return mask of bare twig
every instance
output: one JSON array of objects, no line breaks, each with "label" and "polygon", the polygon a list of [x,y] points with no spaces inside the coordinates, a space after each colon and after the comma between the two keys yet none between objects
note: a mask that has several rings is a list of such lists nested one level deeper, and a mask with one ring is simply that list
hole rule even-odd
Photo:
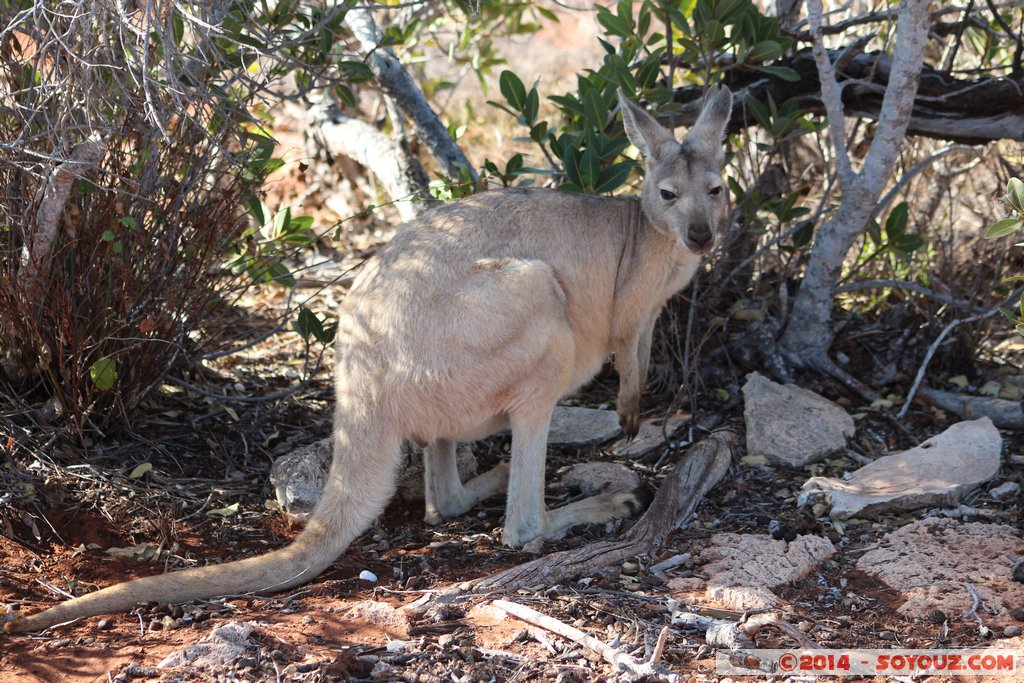
[{"label": "bare twig", "polygon": [[928,366],[936,351],[948,334],[958,325],[978,322],[993,317],[1004,307],[1013,301],[1019,301],[1024,291],[1024,286],[1017,289],[1005,300],[985,313],[964,318],[957,318],[946,325],[929,348],[919,368],[912,386],[900,410],[897,414],[897,418],[901,419],[905,417],[914,398],[922,382]]},{"label": "bare twig", "polygon": [[[670,681],[681,681],[680,675],[657,669],[657,660],[652,654],[652,658],[642,663],[626,653],[599,640],[572,626],[520,604],[504,600],[495,600],[492,604],[513,616],[532,625],[545,629],[596,652],[606,661],[629,674],[637,676],[658,676]],[[659,659],[664,647],[663,643],[655,652]],[[658,642],[664,641],[662,635],[667,636],[667,629],[663,629]]]},{"label": "bare twig", "polygon": [[933,290],[917,283],[901,280],[890,280],[868,280],[841,285],[836,288],[836,293],[843,293],[873,289],[890,288],[905,290],[916,293],[922,296],[936,300],[962,310],[977,314],[983,314],[989,311],[967,301],[960,300],[947,294]]}]

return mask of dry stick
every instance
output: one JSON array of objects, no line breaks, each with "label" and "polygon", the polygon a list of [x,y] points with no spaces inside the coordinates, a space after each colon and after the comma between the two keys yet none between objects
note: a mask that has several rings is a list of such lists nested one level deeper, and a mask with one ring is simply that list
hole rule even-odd
[{"label": "dry stick", "polygon": [[961,324],[979,322],[995,315],[1004,307],[1015,300],[1019,300],[1024,292],[1024,288],[1018,288],[1005,300],[985,313],[965,318],[955,319],[946,325],[929,348],[923,361],[919,368],[913,384],[900,410],[897,414],[897,419],[903,419],[906,415],[913,400],[923,380],[927,368],[935,352],[949,333],[957,326]]},{"label": "dry stick", "polygon": [[[632,675],[641,676],[649,676],[660,674],[671,680],[679,680],[679,676],[656,671],[656,661],[654,657],[645,662],[641,662],[629,655],[578,629],[523,605],[505,600],[495,600],[492,604],[517,618],[530,624],[552,632],[598,653],[608,662]],[[659,644],[663,638],[659,636]],[[657,650],[655,654],[661,655]]]},{"label": "dry stick", "polygon": [[683,524],[710,489],[724,477],[730,464],[733,447],[737,440],[737,434],[728,428],[711,433],[705,440],[694,445],[686,457],[673,468],[659,488],[654,500],[644,515],[624,534],[616,539],[592,543],[580,548],[551,554],[506,570],[495,575],[457,586],[439,597],[452,597],[462,593],[467,588],[475,592],[508,591],[534,585],[554,585],[597,570],[604,567],[618,564],[631,557],[648,553],[659,545],[668,534]]}]

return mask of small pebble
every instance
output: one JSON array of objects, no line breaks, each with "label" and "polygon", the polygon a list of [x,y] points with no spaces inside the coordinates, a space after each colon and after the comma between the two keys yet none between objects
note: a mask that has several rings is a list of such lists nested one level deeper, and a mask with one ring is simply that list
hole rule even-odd
[{"label": "small pebble", "polygon": [[316,623],[316,619],[310,615],[304,615],[301,620],[304,624],[311,625]]},{"label": "small pebble", "polygon": [[257,661],[254,657],[245,656],[236,661],[235,667],[236,669],[255,668],[259,665]]},{"label": "small pebble", "polygon": [[113,627],[113,623],[112,619],[105,618],[97,621],[97,628],[100,630],[108,630]]},{"label": "small pebble", "polygon": [[768,525],[768,531],[773,540],[784,540],[787,542],[791,542],[796,540],[797,534],[788,526],[777,520],[772,520]]},{"label": "small pebble", "polygon": [[1022,635],[1022,630],[1020,626],[1014,625],[1009,625],[1004,628],[1003,633],[1004,637],[1016,637]]},{"label": "small pebble", "polygon": [[359,573],[359,579],[372,583],[376,583],[378,581],[378,577],[373,573],[367,570],[364,570]]},{"label": "small pebble", "polygon": [[944,612],[938,609],[933,609],[926,614],[926,618],[929,623],[937,625],[941,625],[947,621],[947,617]]},{"label": "small pebble", "polygon": [[1013,568],[1012,573],[1012,577],[1014,581],[1024,583],[1024,561],[1018,561]]},{"label": "small pebble", "polygon": [[883,631],[878,634],[879,639],[889,641],[896,641],[896,634],[890,631]]},{"label": "small pebble", "polygon": [[1020,621],[1024,621],[1024,609],[1018,608],[1013,610],[1011,614],[1016,620]]},{"label": "small pebble", "polygon": [[157,669],[153,667],[141,666],[128,666],[122,674],[123,675],[130,679],[141,678],[155,678],[159,676],[159,673]]},{"label": "small pebble", "polygon": [[995,499],[1003,500],[1015,496],[1019,493],[1021,489],[1020,485],[1015,482],[1004,482],[1004,483],[991,489],[989,492]]}]

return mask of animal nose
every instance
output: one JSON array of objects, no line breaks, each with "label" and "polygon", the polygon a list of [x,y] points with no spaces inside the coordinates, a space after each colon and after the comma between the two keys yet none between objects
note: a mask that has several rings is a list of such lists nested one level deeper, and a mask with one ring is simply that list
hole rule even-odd
[{"label": "animal nose", "polygon": [[713,233],[705,223],[704,225],[693,225],[689,227],[687,234],[690,241],[697,247],[709,247],[713,240]]}]

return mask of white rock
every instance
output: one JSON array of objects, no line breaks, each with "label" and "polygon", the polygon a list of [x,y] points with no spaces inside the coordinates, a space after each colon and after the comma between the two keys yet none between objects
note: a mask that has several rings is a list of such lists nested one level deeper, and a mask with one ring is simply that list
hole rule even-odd
[{"label": "white rock", "polygon": [[359,573],[358,578],[364,581],[375,583],[378,581],[378,577],[373,573],[367,570],[363,570]]},{"label": "white rock", "polygon": [[698,570],[705,578],[703,583],[686,584],[687,579],[673,579],[668,584],[669,589],[686,592],[684,586],[703,590],[703,599],[719,607],[740,610],[776,607],[782,602],[770,589],[802,578],[814,570],[820,562],[832,556],[835,550],[830,541],[823,537],[804,535],[789,543],[762,535],[720,533],[712,537],[708,546],[701,553],[696,563]]},{"label": "white rock", "polygon": [[618,414],[614,411],[575,407],[557,406],[554,411],[549,432],[548,443],[560,447],[580,447],[602,443],[611,440],[622,433],[618,421]]},{"label": "white rock", "polygon": [[819,460],[846,447],[846,439],[855,433],[854,420],[841,407],[814,393],[794,385],[780,385],[755,372],[748,375],[743,387],[747,453],[751,456],[761,455],[778,464],[794,467],[799,467]]},{"label": "white rock", "polygon": [[246,654],[249,649],[259,646],[250,637],[254,629],[253,625],[248,623],[230,622],[215,628],[199,642],[185,647],[170,654],[156,666],[160,668],[184,667],[197,668],[210,668],[230,664]]},{"label": "white rock", "polygon": [[1018,529],[1007,525],[976,522],[966,523],[948,519],[928,518],[908,525],[886,535],[875,548],[867,552],[857,561],[856,568],[883,581],[886,586],[901,593],[903,601],[897,612],[908,617],[925,617],[932,609],[940,609],[955,620],[972,608],[975,600],[966,586],[973,587],[984,607],[979,605],[978,612],[988,626],[998,628],[1015,622],[1010,613],[1024,603],[1024,584],[1011,580],[1015,558],[1024,555],[1024,542]]},{"label": "white rock", "polygon": [[561,478],[561,483],[568,488],[578,489],[586,496],[602,493],[630,492],[636,489],[640,484],[639,476],[631,469],[621,464],[609,462],[585,462],[572,465],[567,468]]},{"label": "white rock", "polygon": [[1015,496],[1019,493],[1021,489],[1020,485],[1015,482],[1005,482],[991,489],[989,492],[995,499],[1003,500]]},{"label": "white rock", "polygon": [[998,431],[987,417],[978,420],[957,423],[942,433],[907,451],[883,457],[849,474],[846,480],[818,477],[811,478],[804,485],[804,490],[811,494],[822,494],[830,500],[832,517],[838,519],[896,509],[912,509],[925,506],[944,507],[956,506],[964,494],[996,476],[1000,465],[1001,439]]},{"label": "white rock", "polygon": [[641,422],[637,436],[632,440],[622,439],[614,445],[613,452],[616,456],[626,458],[638,458],[653,450],[663,447],[666,443],[666,438],[671,439],[679,429],[691,419],[689,415],[675,415],[666,419],[660,418],[649,419]]}]

